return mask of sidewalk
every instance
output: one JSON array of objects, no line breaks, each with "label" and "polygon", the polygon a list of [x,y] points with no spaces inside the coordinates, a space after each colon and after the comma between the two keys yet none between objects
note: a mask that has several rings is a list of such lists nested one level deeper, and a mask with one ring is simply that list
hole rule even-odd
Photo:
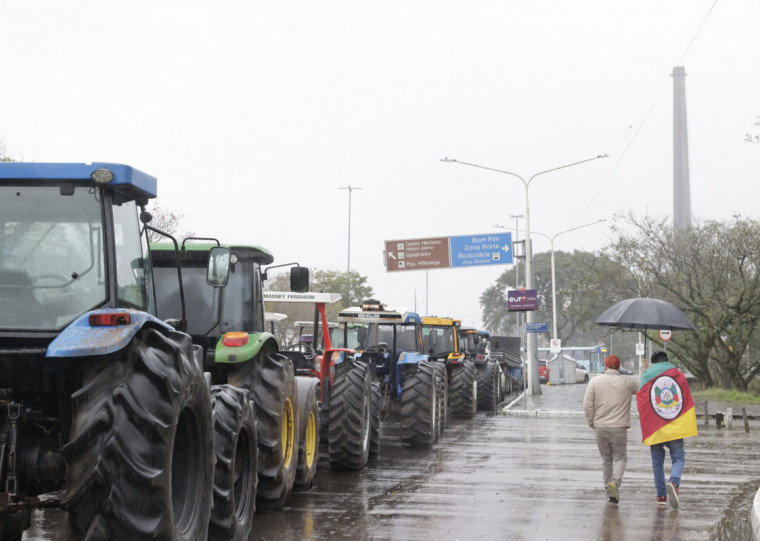
[{"label": "sidewalk", "polygon": [[[658,509],[654,501],[655,496],[649,450],[640,443],[641,435],[634,399],[632,406],[631,428],[628,434],[628,463],[620,494],[620,506],[607,505],[601,474],[601,462],[593,432],[588,426],[583,415],[582,403],[586,384],[556,386],[541,386],[542,395],[522,397],[507,405],[501,413],[509,417],[534,418],[534,431],[550,431],[561,449],[553,445],[546,451],[575,454],[572,470],[557,472],[557,486],[551,489],[559,492],[569,490],[562,484],[569,482],[590,486],[579,500],[588,502],[585,511],[589,518],[596,517],[600,524],[595,535],[592,531],[587,539],[632,540],[644,539],[669,540],[712,539],[725,541],[753,539],[751,517],[754,497],[760,485],[760,422],[750,422],[750,432],[746,433],[739,414],[735,411],[733,430],[717,429],[713,419],[707,427],[700,418],[698,436],[686,439],[686,463],[681,484],[680,510]],[[552,514],[576,514],[579,510],[573,493],[560,498],[563,510],[555,509]],[[565,538],[581,538],[573,525],[569,524]],[[670,470],[666,458],[666,473]],[[710,414],[715,411],[710,404]]]}]

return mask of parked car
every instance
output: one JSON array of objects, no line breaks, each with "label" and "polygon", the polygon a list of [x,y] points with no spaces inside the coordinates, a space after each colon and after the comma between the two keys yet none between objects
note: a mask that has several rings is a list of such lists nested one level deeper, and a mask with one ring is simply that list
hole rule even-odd
[{"label": "parked car", "polygon": [[575,383],[588,383],[589,379],[588,373],[583,365],[577,362],[576,361],[575,376]]},{"label": "parked car", "polygon": [[621,366],[618,371],[622,375],[633,375],[633,372],[630,370],[626,368]]},{"label": "parked car", "polygon": [[539,376],[539,383],[545,383],[549,382],[550,369],[548,365],[546,360],[538,360],[539,366],[538,365]]}]

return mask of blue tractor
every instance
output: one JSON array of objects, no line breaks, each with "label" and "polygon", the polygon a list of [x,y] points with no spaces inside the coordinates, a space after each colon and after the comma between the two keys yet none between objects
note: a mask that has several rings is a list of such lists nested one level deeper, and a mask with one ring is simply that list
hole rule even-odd
[{"label": "blue tractor", "polygon": [[356,359],[369,365],[373,383],[372,425],[373,429],[370,439],[371,455],[376,456],[380,443],[380,419],[398,421],[400,425],[402,442],[405,446],[420,448],[431,447],[438,439],[446,420],[447,402],[447,389],[445,367],[443,363],[429,362],[429,356],[422,353],[421,317],[416,313],[390,310],[374,299],[369,299],[360,306],[343,310],[338,314],[338,322],[345,333],[357,328],[359,345]]},{"label": "blue tractor", "polygon": [[183,319],[167,322],[156,318],[152,274],[148,252],[148,237],[150,216],[144,207],[156,194],[156,179],[128,166],[108,163],[70,164],[0,162],[0,539],[20,539],[30,520],[30,509],[41,504],[39,496],[53,492],[57,495],[44,501],[45,507],[59,505],[69,513],[65,522],[70,538],[127,540],[142,538],[193,541],[206,538],[211,514],[214,465],[213,409],[210,388],[204,375],[201,351],[182,330]]}]

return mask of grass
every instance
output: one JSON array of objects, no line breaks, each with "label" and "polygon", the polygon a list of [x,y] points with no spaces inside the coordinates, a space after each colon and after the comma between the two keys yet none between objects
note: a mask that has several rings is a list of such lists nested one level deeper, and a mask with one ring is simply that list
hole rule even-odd
[{"label": "grass", "polygon": [[760,404],[760,396],[753,393],[735,390],[731,390],[719,388],[712,388],[700,391],[692,391],[693,398],[699,400],[713,400],[727,402],[745,403],[756,404]]}]

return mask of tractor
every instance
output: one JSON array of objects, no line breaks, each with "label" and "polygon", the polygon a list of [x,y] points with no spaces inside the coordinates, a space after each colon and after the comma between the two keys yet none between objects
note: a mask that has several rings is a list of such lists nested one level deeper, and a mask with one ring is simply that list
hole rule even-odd
[{"label": "tractor", "polygon": [[[375,436],[379,434],[379,420],[376,407],[373,407],[373,390],[370,370],[367,363],[355,357],[356,350],[332,346],[331,331],[337,331],[336,324],[327,322],[326,305],[340,300],[340,295],[333,293],[286,294],[268,290],[264,295],[266,301],[295,303],[312,302],[315,306],[313,323],[295,322],[300,330],[299,339],[281,352],[294,362],[297,373],[312,377],[319,383],[320,395],[319,399],[320,441],[327,444],[330,467],[334,470],[359,470],[364,468],[370,458],[378,458],[380,445]],[[322,331],[319,337],[314,333],[303,333],[304,329]]]},{"label": "tractor", "polygon": [[[422,353],[422,339],[420,331],[420,317],[415,313],[387,309],[380,301],[369,299],[360,306],[346,309],[339,312],[338,321],[344,332],[344,344],[348,341],[349,330],[356,329],[360,352],[355,357],[368,364],[373,381],[373,417],[386,420],[396,420],[400,422],[402,443],[408,447],[429,448],[439,439],[446,417],[446,389],[445,369],[442,364],[429,362],[429,357]],[[371,437],[371,447],[379,449],[380,435],[379,422]]]},{"label": "tractor", "polygon": [[[231,442],[224,457],[218,457],[216,469],[227,468],[226,474],[233,482],[232,488],[215,490],[214,510],[232,495],[237,507],[254,500],[258,509],[273,510],[283,507],[292,490],[311,488],[317,467],[318,399],[318,383],[309,377],[298,377],[291,360],[281,353],[275,336],[266,330],[262,284],[267,274],[262,267],[275,261],[272,254],[262,247],[243,245],[223,245],[216,239],[188,238],[183,240],[178,253],[188,311],[187,331],[195,344],[203,349],[204,369],[210,374],[212,383],[249,396],[255,407],[249,422],[242,426],[235,424],[242,417],[233,411],[225,412],[224,429]],[[171,244],[158,243],[151,245],[151,259],[154,271],[158,313],[164,317],[172,317],[179,308],[179,294],[172,279],[177,263],[177,252]],[[308,268],[296,266],[290,269],[291,289],[299,293],[308,290]],[[245,492],[235,493],[241,485],[247,487]]]},{"label": "tractor", "polygon": [[496,410],[503,396],[502,390],[505,385],[505,378],[500,365],[497,361],[490,358],[490,332],[469,328],[459,328],[459,335],[460,348],[465,354],[466,359],[470,360],[476,365],[478,386],[477,397],[477,404],[478,410],[492,412]]},{"label": "tractor", "polygon": [[[0,162],[0,482],[0,539],[19,540],[29,523],[32,507],[63,507],[67,539],[150,539],[194,541],[207,538],[216,478],[214,444],[215,393],[225,393],[221,388],[211,390],[204,375],[202,352],[184,332],[184,306],[180,305],[177,319],[165,322],[157,317],[147,233],[163,234],[148,225],[152,216],[144,208],[156,194],[156,178],[122,164],[22,163]],[[235,520],[230,507],[213,511],[222,523]],[[242,395],[231,394],[239,408],[251,407]],[[176,290],[183,290],[176,264],[172,279]]]},{"label": "tractor", "polygon": [[431,362],[437,363],[444,367],[448,384],[448,409],[453,417],[464,418],[472,418],[478,410],[478,388],[477,369],[475,363],[467,358],[460,348],[458,332],[461,326],[461,321],[449,318],[423,317],[421,326],[423,345],[423,351],[428,355]]}]

